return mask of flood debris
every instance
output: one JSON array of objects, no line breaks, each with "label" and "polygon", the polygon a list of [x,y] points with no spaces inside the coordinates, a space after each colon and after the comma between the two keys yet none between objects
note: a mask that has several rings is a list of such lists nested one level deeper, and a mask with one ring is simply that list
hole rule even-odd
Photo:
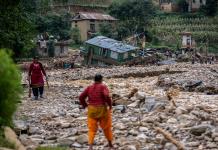
[{"label": "flood debris", "polygon": [[[50,88],[45,91],[45,98],[38,101],[32,101],[28,96],[28,90],[26,87],[22,102],[14,118],[15,124],[15,128],[20,128],[20,130],[27,130],[26,133],[20,133],[19,138],[25,147],[29,149],[34,149],[38,146],[53,146],[64,145],[72,149],[88,149],[87,136],[88,129],[86,125],[87,117],[86,118],[87,111],[79,108],[78,95],[92,82],[92,78],[96,72],[101,73],[105,76],[104,82],[110,89],[113,102],[113,123],[114,145],[118,150],[129,149],[152,149],[157,150],[161,149],[165,150],[184,149],[218,149],[218,121],[217,117],[218,111],[218,106],[217,102],[218,96],[215,91],[213,94],[208,94],[209,87],[216,89],[217,83],[217,74],[214,70],[218,70],[218,65],[206,65],[179,63],[179,64],[155,66],[146,67],[144,66],[131,67],[95,68],[79,68],[72,70],[60,69],[47,71],[50,81]],[[95,140],[95,148],[102,150],[106,149],[103,132],[99,129],[99,133]]]}]

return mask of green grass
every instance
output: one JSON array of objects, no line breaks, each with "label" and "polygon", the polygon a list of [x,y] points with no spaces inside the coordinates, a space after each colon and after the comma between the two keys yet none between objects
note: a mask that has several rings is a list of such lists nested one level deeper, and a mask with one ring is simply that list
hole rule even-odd
[{"label": "green grass", "polygon": [[16,146],[12,143],[11,143],[5,139],[3,130],[4,129],[0,128],[0,147],[2,147],[14,149],[15,147]]},{"label": "green grass", "polygon": [[35,150],[68,150],[68,148],[62,147],[39,147]]}]

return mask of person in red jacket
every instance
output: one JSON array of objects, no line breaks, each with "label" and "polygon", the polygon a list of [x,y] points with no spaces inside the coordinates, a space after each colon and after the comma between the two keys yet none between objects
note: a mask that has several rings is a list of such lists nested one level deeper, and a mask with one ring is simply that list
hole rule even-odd
[{"label": "person in red jacket", "polygon": [[33,93],[35,101],[36,100],[37,100],[40,93],[40,97],[43,98],[44,85],[43,74],[46,78],[47,81],[47,78],[46,73],[42,65],[38,60],[39,60],[38,56],[35,56],[33,59],[33,63],[31,63],[29,69],[28,80],[30,80]]},{"label": "person in red jacket", "polygon": [[[112,104],[111,99],[109,95],[109,91],[107,87],[107,86],[102,83],[103,79],[102,75],[98,74],[96,76],[95,74],[94,84],[91,85],[86,88],[81,94],[79,98],[80,102],[84,109],[88,106],[88,136],[89,150],[93,149],[94,138],[96,133],[98,129],[98,123],[103,130],[104,134],[107,138],[110,149],[113,149],[112,141],[113,137],[112,132],[112,119],[111,114]],[[87,102],[86,103],[86,98],[88,98]]]}]

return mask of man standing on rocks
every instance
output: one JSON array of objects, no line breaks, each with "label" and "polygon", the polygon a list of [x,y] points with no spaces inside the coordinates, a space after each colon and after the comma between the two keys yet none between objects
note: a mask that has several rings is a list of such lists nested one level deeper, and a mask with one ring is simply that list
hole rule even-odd
[{"label": "man standing on rocks", "polygon": [[[96,74],[94,80],[95,82],[91,85],[86,88],[84,92],[80,95],[79,99],[81,104],[84,108],[88,107],[88,130],[89,128],[88,134],[89,138],[88,140],[89,146],[89,150],[93,149],[94,138],[96,133],[98,129],[98,122],[104,133],[108,141],[108,142],[110,149],[113,149],[112,140],[113,137],[112,132],[112,119],[111,114],[112,104],[111,99],[109,96],[109,91],[107,87],[107,86],[102,83],[103,79],[102,75],[98,74]],[[86,101],[87,96],[88,97],[88,101],[86,103]]]},{"label": "man standing on rocks", "polygon": [[28,80],[32,79],[31,80],[31,85],[34,97],[34,100],[38,100],[38,96],[40,93],[40,97],[43,98],[44,85],[43,74],[46,78],[47,81],[47,78],[46,73],[42,65],[38,60],[39,60],[38,56],[35,56],[33,59],[33,64],[32,62],[29,69]]}]

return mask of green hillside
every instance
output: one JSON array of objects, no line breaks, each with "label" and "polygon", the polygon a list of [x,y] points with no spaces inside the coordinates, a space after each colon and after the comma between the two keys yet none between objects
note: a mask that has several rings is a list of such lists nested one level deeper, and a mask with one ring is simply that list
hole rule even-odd
[{"label": "green hillside", "polygon": [[88,6],[93,6],[97,7],[95,6],[102,7],[109,7],[110,3],[111,5],[112,0],[66,0],[66,3],[64,3],[60,1],[56,1],[55,0],[54,5],[63,5],[61,4],[68,5],[73,5]]},{"label": "green hillside", "polygon": [[202,17],[196,16],[196,17],[176,15],[170,15],[166,16],[158,16],[151,20],[151,32],[156,40],[157,43],[166,45],[174,47],[176,47],[180,46],[181,42],[181,38],[180,33],[185,31],[186,32],[190,32],[192,33],[195,40],[198,48],[203,47],[208,43],[209,45],[209,50],[212,51],[218,51],[217,42],[218,44],[218,16],[209,18],[210,17]]}]

